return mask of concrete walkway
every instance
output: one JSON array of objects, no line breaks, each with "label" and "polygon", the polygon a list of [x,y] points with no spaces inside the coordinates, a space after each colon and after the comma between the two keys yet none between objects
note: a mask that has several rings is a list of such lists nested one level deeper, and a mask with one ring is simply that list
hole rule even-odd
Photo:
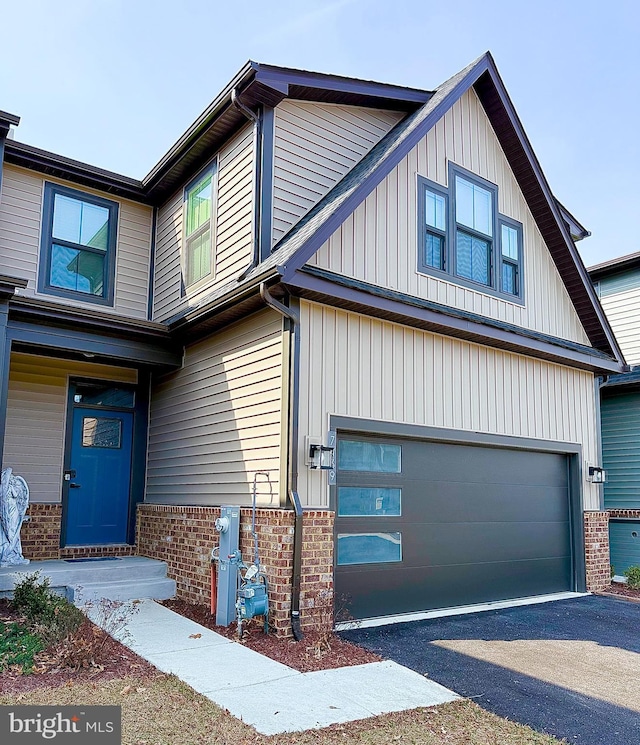
[{"label": "concrete walkway", "polygon": [[459,698],[452,691],[393,661],[387,661],[318,672],[301,673],[230,640],[150,600],[144,600],[135,604],[137,611],[128,622],[126,630],[116,635],[121,642],[164,672],[174,674],[200,693],[265,735],[319,728],[391,712],[441,704]]}]

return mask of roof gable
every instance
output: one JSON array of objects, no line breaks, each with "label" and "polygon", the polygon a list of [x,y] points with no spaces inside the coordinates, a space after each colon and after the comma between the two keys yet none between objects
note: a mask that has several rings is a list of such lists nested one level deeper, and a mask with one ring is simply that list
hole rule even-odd
[{"label": "roof gable", "polygon": [[551,191],[497,71],[491,55],[487,53],[440,86],[426,104],[398,125],[313,209],[281,240],[270,257],[256,269],[261,273],[268,267],[278,267],[285,281],[291,281],[294,273],[304,265],[332,234],[464,93],[473,86],[486,112],[508,160],[511,168],[561,276],[592,345],[621,362],[623,357],[573,242],[562,213]]}]

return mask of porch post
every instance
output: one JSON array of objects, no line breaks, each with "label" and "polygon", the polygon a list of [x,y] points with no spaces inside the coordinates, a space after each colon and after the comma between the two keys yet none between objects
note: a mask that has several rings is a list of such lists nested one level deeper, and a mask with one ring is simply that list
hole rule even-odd
[{"label": "porch post", "polygon": [[7,333],[9,302],[7,298],[0,298],[0,471],[3,467],[3,459],[8,393],[9,372],[10,366],[11,341]]}]

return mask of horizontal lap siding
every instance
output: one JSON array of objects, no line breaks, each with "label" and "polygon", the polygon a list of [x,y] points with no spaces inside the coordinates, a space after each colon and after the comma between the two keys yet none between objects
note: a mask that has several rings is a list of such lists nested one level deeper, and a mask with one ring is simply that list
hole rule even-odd
[{"label": "horizontal lap siding", "polygon": [[62,478],[68,382],[69,377],[78,377],[136,383],[136,372],[132,370],[101,365],[60,360],[15,353],[11,357],[6,429],[3,462],[4,466],[13,468],[15,472],[25,478],[30,489],[31,500],[35,502],[60,502]]},{"label": "horizontal lap siding", "polygon": [[118,202],[119,206],[118,235],[116,254],[115,301],[113,310],[121,315],[133,318],[146,319],[148,306],[149,267],[150,257],[152,221],[152,208],[132,202],[115,199],[110,195],[51,178],[44,178],[31,172],[5,165],[2,182],[2,197],[0,203],[0,264],[3,273],[29,280],[28,288],[18,291],[20,295],[48,298],[57,303],[96,309],[95,304],[36,293],[40,250],[42,207],[45,180]]},{"label": "horizontal lap siding", "polygon": [[206,293],[231,281],[249,264],[252,254],[252,236],[254,193],[254,147],[252,126],[247,126],[218,153],[217,188],[215,226],[214,274],[210,283],[198,286],[195,290],[187,290],[183,296],[181,256],[183,236],[183,187],[165,204],[159,209],[157,223],[154,306],[154,320],[163,321],[201,299]]},{"label": "horizontal lap siding", "polygon": [[640,509],[640,392],[631,392],[614,395],[603,395],[601,406],[601,418],[603,465],[607,473],[608,480],[604,487],[605,508]]},{"label": "horizontal lap siding", "polygon": [[640,334],[638,330],[640,323],[640,271],[629,272],[599,280],[601,303],[626,359],[629,364],[640,364]]},{"label": "horizontal lap siding", "polygon": [[[474,91],[470,89],[445,115],[340,227],[309,262],[332,271],[401,292],[585,344],[589,341],[549,252],[537,227],[486,115]],[[524,247],[525,307],[445,280],[418,273],[417,174],[446,186],[449,160],[499,186],[499,212],[523,223]]]},{"label": "horizontal lap siding", "polygon": [[[299,458],[303,458],[304,436],[325,437],[330,414],[394,422],[569,442],[582,444],[584,460],[596,463],[595,401],[592,375],[586,372],[434,334],[303,301],[301,329],[300,433]],[[300,472],[300,494],[306,505],[327,505],[328,494],[325,476],[305,468]],[[585,508],[598,509],[598,487],[585,482]]]},{"label": "horizontal lap siding", "polygon": [[356,107],[289,101],[285,101],[275,109],[275,123],[273,214],[273,240],[274,244],[336,184],[394,126],[404,117],[402,113]]},{"label": "horizontal lap siding", "polygon": [[[152,392],[147,489],[146,501],[158,503],[201,505],[248,502],[255,471],[268,471],[273,485],[273,506],[277,506],[280,457],[282,386],[282,321],[279,315],[267,310],[237,323],[213,337],[187,348],[183,369],[158,381]],[[268,488],[260,482],[260,502],[268,503]]]}]

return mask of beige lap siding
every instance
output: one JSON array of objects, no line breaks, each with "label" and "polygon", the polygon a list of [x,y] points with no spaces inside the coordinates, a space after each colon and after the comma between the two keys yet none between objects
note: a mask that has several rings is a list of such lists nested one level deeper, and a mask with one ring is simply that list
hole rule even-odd
[{"label": "beige lap siding", "polygon": [[[304,463],[304,436],[325,437],[331,414],[337,415],[582,444],[584,461],[597,463],[594,379],[591,373],[376,319],[304,301],[301,305],[301,358],[299,459]],[[304,504],[311,506],[328,506],[328,490],[325,473],[302,467],[299,478],[299,491]],[[584,480],[585,509],[597,509],[599,504],[598,487]]]},{"label": "beige lap siding", "polygon": [[265,478],[260,477],[258,502],[266,506],[280,505],[279,485],[282,393],[282,317],[271,311],[264,311],[245,319],[186,349],[183,368],[157,381],[152,390],[146,501],[155,503],[212,505],[246,503],[250,500],[254,473],[261,470],[269,473],[273,491],[271,500]]},{"label": "beige lap siding", "polygon": [[60,502],[61,496],[68,388],[69,378],[73,377],[136,383],[137,375],[135,370],[96,364],[63,360],[13,352],[11,357],[3,463],[4,467],[12,467],[16,473],[24,477],[29,485],[31,502]]},{"label": "beige lap siding", "polygon": [[182,266],[185,260],[182,255],[183,229],[184,189],[179,189],[158,211],[156,239],[156,253],[154,295],[154,320],[163,321],[190,305],[195,303],[207,293],[233,280],[251,262],[254,188],[254,147],[252,126],[248,126],[222,148],[218,155],[218,167],[216,181],[213,264],[214,270],[211,279],[182,291]]},{"label": "beige lap siding", "polygon": [[332,188],[386,134],[404,117],[403,113],[359,107],[286,100],[275,108],[273,203],[273,240],[274,244]]},{"label": "beige lap siding", "polygon": [[152,220],[153,208],[130,201],[117,199],[112,195],[4,164],[0,205],[0,264],[3,273],[29,280],[27,289],[18,291],[19,295],[49,299],[57,303],[78,307],[107,309],[105,306],[82,302],[81,297],[71,299],[38,293],[37,288],[41,239],[43,202],[45,181],[51,182],[116,202],[119,206],[116,253],[114,305],[107,310],[123,316],[140,319],[147,319]]}]

